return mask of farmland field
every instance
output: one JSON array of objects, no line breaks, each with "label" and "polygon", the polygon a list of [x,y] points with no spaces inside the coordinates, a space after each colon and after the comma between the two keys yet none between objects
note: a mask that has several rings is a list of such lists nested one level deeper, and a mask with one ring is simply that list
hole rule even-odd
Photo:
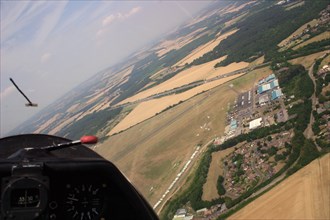
[{"label": "farmland field", "polygon": [[234,151],[234,148],[229,148],[224,150],[212,153],[212,162],[211,162],[206,182],[203,187],[203,192],[202,199],[206,201],[211,201],[211,200],[219,198],[219,196],[217,190],[217,180],[219,176],[219,175],[223,175],[223,169],[221,160],[229,154]]},{"label": "farmland field", "polygon": [[153,205],[159,199],[193,153],[197,145],[204,144],[216,136],[222,135],[224,131],[227,110],[228,104],[233,102],[236,97],[238,91],[244,91],[249,88],[259,79],[271,73],[268,67],[263,69],[255,70],[245,75],[196,96],[156,116],[142,122],[120,133],[109,137],[103,142],[96,146],[95,150],[106,158],[114,162],[124,173],[141,191]]},{"label": "farmland field", "polygon": [[329,62],[330,64],[330,55],[329,55],[325,57],[322,61],[319,68],[322,68],[323,66],[328,64]]},{"label": "farmland field", "polygon": [[294,32],[288,37],[279,43],[278,46],[282,47],[283,46],[294,36],[302,33],[305,28],[307,28],[308,25],[315,26],[313,25],[317,24],[317,20],[315,19],[313,19],[313,20],[303,25],[298,29]]},{"label": "farmland field", "polygon": [[236,29],[234,30],[233,30],[224,34],[222,34],[217,38],[216,39],[201,46],[196,49],[190,54],[186,57],[184,58],[174,65],[174,66],[178,66],[183,65],[187,63],[191,63],[194,59],[196,59],[200,57],[206,53],[213,50],[217,45],[221,43],[221,41],[225,39],[229,36],[237,32],[237,29]]},{"label": "farmland field", "polygon": [[174,95],[171,95],[157,99],[150,100],[141,103],[124,119],[115,127],[112,129],[108,135],[111,135],[126,129],[135,125],[147,119],[152,117],[158,113],[169,107],[177,104],[181,101],[184,101],[202,92],[207,91],[226,82],[236,78],[242,75],[241,73],[240,75],[236,75],[213,81],[199,86],[182,93]]},{"label": "farmland field", "polygon": [[187,84],[194,82],[211,78],[225,74],[229,72],[238,70],[246,67],[250,64],[246,62],[233,63],[227,66],[214,69],[214,65],[218,62],[225,59],[225,57],[221,57],[221,58],[196,66],[190,68],[181,72],[167,81],[149,89],[141,92],[133,96],[122,101],[120,104],[131,102],[148,97],[152,95],[180,87]]},{"label": "farmland field", "polygon": [[229,219],[308,219],[330,219],[330,214],[329,210],[330,204],[330,154],[329,154],[317,159],[288,178],[268,192],[263,195],[230,217]]},{"label": "farmland field", "polygon": [[319,58],[326,53],[329,53],[329,49],[328,51],[324,51],[312,54],[307,56],[301,57],[295,59],[289,60],[289,63],[294,64],[300,64],[302,65],[307,69],[312,65],[316,58],[317,59]]},{"label": "farmland field", "polygon": [[314,37],[302,43],[297,45],[298,46],[293,47],[293,50],[295,50],[305,46],[311,43],[323,40],[328,39],[330,38],[330,31],[327,31]]}]

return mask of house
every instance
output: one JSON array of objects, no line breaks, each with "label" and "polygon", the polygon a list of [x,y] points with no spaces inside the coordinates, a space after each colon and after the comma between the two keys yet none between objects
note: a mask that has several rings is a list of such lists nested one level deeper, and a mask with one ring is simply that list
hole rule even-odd
[{"label": "house", "polygon": [[174,214],[174,218],[184,218],[185,217],[187,213],[186,209],[178,209],[175,215]]},{"label": "house", "polygon": [[330,72],[330,68],[329,65],[325,65],[322,67],[323,68],[318,71],[318,75],[321,76],[329,72]]},{"label": "house", "polygon": [[206,208],[201,209],[196,211],[197,215],[205,215],[205,211],[206,212],[209,210]]}]

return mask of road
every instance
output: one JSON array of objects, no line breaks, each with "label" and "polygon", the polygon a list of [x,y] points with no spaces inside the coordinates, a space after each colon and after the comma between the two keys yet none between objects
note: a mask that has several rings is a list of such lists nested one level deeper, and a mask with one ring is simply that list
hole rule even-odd
[{"label": "road", "polygon": [[[265,181],[265,176],[255,165],[255,161],[253,158],[251,161],[251,167],[254,172],[258,174],[257,175],[261,178],[259,181],[259,182],[263,182],[264,179]],[[255,146],[252,152],[254,151],[255,153],[257,150],[257,146]]]},{"label": "road", "polygon": [[[198,161],[198,157],[200,157],[205,151],[209,145],[213,143],[213,140],[210,140],[209,142],[202,146],[199,150],[199,152],[195,159],[194,159],[190,165],[187,169],[185,173],[181,176],[180,181],[177,187],[173,192],[168,195],[170,196],[165,197],[161,204],[161,205],[157,213],[159,215],[166,204],[168,200],[170,200],[183,186],[186,182],[186,177],[188,177],[191,171],[192,167],[194,167],[195,162]],[[175,187],[176,186],[172,187],[175,188]]]},{"label": "road", "polygon": [[[316,145],[318,150],[320,151],[322,150],[315,141],[315,135],[312,129],[312,125],[313,125],[315,120],[313,114],[313,112],[311,112],[310,119],[310,121],[307,127],[304,132],[304,134],[305,138],[310,139],[312,139]],[[316,104],[317,100],[316,93],[316,80],[313,74],[313,70],[315,63],[313,63],[311,67],[309,69],[308,74],[312,81],[314,85],[314,90],[313,94],[311,98],[312,104],[312,111],[316,109]],[[325,54],[319,58],[321,58],[321,59],[325,57],[327,55]]]},{"label": "road", "polygon": [[[313,94],[311,98],[312,102],[312,110],[315,109],[316,101],[316,97],[315,93],[316,89],[316,85],[315,78],[313,74],[313,70],[315,63],[313,63],[313,64],[309,69],[308,74],[312,80],[314,85],[314,90]],[[311,111],[310,121],[307,127],[304,132],[304,136],[308,139],[312,139],[314,138],[314,134],[312,128],[312,126],[314,122],[314,117]]]}]

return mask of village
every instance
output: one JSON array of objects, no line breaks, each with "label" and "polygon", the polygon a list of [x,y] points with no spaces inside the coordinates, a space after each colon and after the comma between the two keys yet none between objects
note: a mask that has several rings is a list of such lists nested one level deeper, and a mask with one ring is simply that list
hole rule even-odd
[{"label": "village", "polygon": [[[223,180],[222,184],[225,191],[221,196],[225,196],[233,199],[237,198],[245,192],[273,176],[285,165],[292,150],[291,140],[294,135],[293,129],[280,132],[249,142],[246,141],[234,147],[234,151],[222,159],[221,162],[224,171],[222,175]],[[227,113],[227,125],[223,136],[215,138],[214,145],[220,145],[227,140],[235,137],[241,134],[246,134],[257,128],[268,126],[289,120],[290,119],[286,107],[290,108],[292,106],[291,102],[296,97],[292,96],[286,97],[282,92],[276,75],[273,73],[259,80],[257,84],[250,90],[239,94]],[[330,102],[329,77],[330,69],[329,64],[321,66],[314,76],[316,80],[316,92],[319,83],[320,90],[316,100],[316,105],[313,112],[314,118],[313,130],[316,135],[316,143],[322,148],[330,145],[330,125]],[[227,210],[226,204],[219,204],[211,207],[209,209],[205,208],[195,211],[187,209],[179,209],[173,219],[176,220],[201,220],[212,219],[218,216]],[[327,53],[322,59],[328,55]]]},{"label": "village", "polygon": [[[279,45],[279,46],[283,47],[280,49],[282,50],[293,47],[311,38],[320,32],[324,32],[321,30],[328,25],[330,21],[330,6],[327,7],[327,8],[320,12],[319,16],[320,16],[315,22],[311,22],[311,24],[308,24],[301,32],[293,34],[290,39],[286,40],[286,41]],[[278,2],[279,5],[287,3],[285,0],[283,1]]]},{"label": "village", "polygon": [[[233,152],[222,159],[221,163],[224,168],[223,179],[223,186],[225,190],[225,194],[220,196],[227,196],[233,199],[238,197],[252,187],[252,188],[271,177],[276,173],[284,166],[291,149],[290,141],[293,135],[293,130],[278,133],[250,142],[244,142],[235,147]],[[215,138],[214,145],[220,145],[226,141],[239,135],[248,133],[257,128],[271,125],[287,121],[289,118],[285,105],[285,97],[282,92],[277,78],[273,73],[259,80],[255,86],[250,90],[239,94],[233,104],[231,105],[227,115],[227,125],[225,129],[224,136]],[[195,215],[189,214],[194,210],[179,209],[172,220],[211,219],[224,212],[227,208],[225,204],[219,204],[207,209],[196,210]]]},{"label": "village", "polygon": [[290,153],[291,149],[289,142],[293,134],[291,130],[277,134],[268,136],[268,137],[248,143],[244,143],[239,148],[235,148],[235,151],[229,155],[222,161],[224,166],[224,181],[223,185],[226,190],[226,194],[232,198],[236,198],[251,188],[271,177],[281,169],[285,165],[285,161]]},{"label": "village", "polygon": [[272,125],[278,123],[287,121],[289,117],[286,109],[282,92],[275,74],[271,74],[265,78],[259,80],[253,89],[243,93],[239,94],[227,116],[227,122],[228,124],[225,129],[224,136],[216,138],[214,144],[219,145],[225,141],[241,134],[245,134],[259,127]]},{"label": "village", "polygon": [[319,147],[330,147],[330,111],[329,113],[330,105],[330,83],[329,85],[330,77],[329,75],[330,71],[329,63],[325,65],[321,66],[320,70],[313,76],[316,78],[316,84],[317,98],[315,105],[315,110],[313,111],[314,121],[312,128],[315,135],[317,134],[315,138],[316,142]]}]

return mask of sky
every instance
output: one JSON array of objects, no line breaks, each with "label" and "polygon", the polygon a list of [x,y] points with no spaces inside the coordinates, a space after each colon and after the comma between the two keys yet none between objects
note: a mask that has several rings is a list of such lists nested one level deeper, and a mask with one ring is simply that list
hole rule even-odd
[{"label": "sky", "polygon": [[[35,1],[13,0],[7,1],[1,0],[1,19],[0,23],[1,43],[1,49],[0,114],[0,133],[1,137],[16,127],[72,89],[98,72],[119,62],[135,51],[146,46],[155,39],[159,39],[182,23],[193,18],[198,11],[206,7],[211,2],[203,1],[164,1],[160,0],[150,1],[63,1]],[[19,93],[8,79],[12,78],[31,100],[39,104],[37,108],[25,107],[26,100]]]}]

